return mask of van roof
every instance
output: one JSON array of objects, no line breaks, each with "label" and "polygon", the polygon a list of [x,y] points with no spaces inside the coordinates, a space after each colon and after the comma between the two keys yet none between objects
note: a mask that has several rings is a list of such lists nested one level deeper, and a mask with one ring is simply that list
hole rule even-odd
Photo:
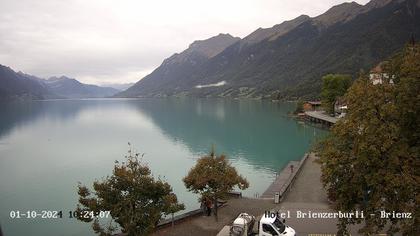
[{"label": "van roof", "polygon": [[236,225],[234,224],[239,225],[245,225],[246,223],[245,219],[241,218],[238,218],[234,220],[233,224]]},{"label": "van roof", "polygon": [[275,220],[277,217],[271,217],[267,215],[264,214],[261,219],[260,222],[263,223],[268,224],[272,224]]}]

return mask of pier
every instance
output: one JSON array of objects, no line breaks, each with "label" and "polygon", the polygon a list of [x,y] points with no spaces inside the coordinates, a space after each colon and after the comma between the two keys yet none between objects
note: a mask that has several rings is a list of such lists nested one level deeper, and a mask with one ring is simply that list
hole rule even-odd
[{"label": "pier", "polygon": [[306,111],[305,113],[306,119],[312,122],[319,123],[330,126],[334,125],[338,120],[338,118],[329,116],[322,111]]},{"label": "pier", "polygon": [[[280,196],[280,201],[284,198],[285,194],[289,191],[297,175],[300,171],[301,167],[304,163],[308,157],[308,154],[305,154],[303,158],[299,161],[290,161],[280,172],[276,177],[275,179],[267,189],[260,197],[260,198],[267,199],[274,199],[275,194],[278,192]],[[291,167],[293,164],[293,172]]]}]

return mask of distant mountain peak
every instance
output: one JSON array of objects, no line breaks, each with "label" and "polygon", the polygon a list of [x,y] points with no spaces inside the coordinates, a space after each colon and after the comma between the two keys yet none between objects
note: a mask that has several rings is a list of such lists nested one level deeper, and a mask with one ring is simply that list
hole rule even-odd
[{"label": "distant mountain peak", "polygon": [[72,78],[63,75],[61,76],[55,76],[48,78],[45,82],[54,93],[62,96],[68,98],[85,98],[100,97],[104,97],[111,96],[120,91],[110,87],[103,87],[95,85],[82,83],[76,79]]},{"label": "distant mountain peak", "polygon": [[103,83],[99,85],[102,87],[108,87],[116,89],[120,91],[123,91],[134,85],[136,83],[130,82],[132,83]]},{"label": "distant mountain peak", "polygon": [[[384,7],[392,2],[397,3],[404,2],[408,0],[372,0],[365,4],[366,5],[361,5],[356,2],[347,2],[334,6],[324,13],[314,18],[314,22],[318,25],[324,27],[328,27],[336,23],[341,22],[346,22],[351,20],[360,14],[365,13],[371,10]],[[420,5],[420,0],[417,0],[419,7]]]},{"label": "distant mountain peak", "polygon": [[296,18],[288,21],[284,21],[283,23],[272,26],[274,27],[268,28],[261,28],[261,27],[256,30],[243,39],[241,43],[244,44],[253,44],[261,42],[263,40],[267,39],[274,40],[282,35],[283,35],[302,23],[310,19],[310,17],[306,15],[301,15]]},{"label": "distant mountain peak", "polygon": [[50,80],[60,80],[69,79],[73,79],[71,78],[70,78],[64,75],[60,75],[62,76],[52,76],[47,79]]},{"label": "distant mountain peak", "polygon": [[[370,9],[379,8],[384,6],[388,4],[394,0],[372,0],[365,5],[366,9]],[[404,0],[395,0],[400,2]]]},{"label": "distant mountain peak", "polygon": [[31,75],[26,74],[22,71],[16,72],[14,70],[7,66],[0,65],[0,100],[19,99],[36,99],[53,98],[57,97],[53,94],[41,83],[42,79]]},{"label": "distant mountain peak", "polygon": [[238,37],[234,37],[229,34],[224,34],[220,33],[220,34],[204,40],[197,40],[190,44],[188,48],[182,52],[173,54],[172,56],[164,60],[162,64],[163,65],[182,63],[188,62],[188,60],[191,65],[197,63],[197,56],[209,59],[215,56],[231,45],[239,41],[241,39]]},{"label": "distant mountain peak", "polygon": [[57,77],[59,76],[52,76],[48,78],[45,80],[50,81],[55,81],[63,79],[61,77],[63,76]]},{"label": "distant mountain peak", "polygon": [[301,15],[294,19],[295,20],[301,19],[302,20],[306,20],[310,18],[308,15],[304,14]]},{"label": "distant mountain peak", "polygon": [[222,51],[227,47],[236,42],[240,40],[240,38],[239,37],[235,37],[231,36],[233,35],[220,33],[216,36],[203,40],[197,40],[192,43],[187,50],[198,52],[210,58],[218,54]]},{"label": "distant mountain peak", "polygon": [[46,82],[48,83],[61,82],[66,81],[64,82],[70,83],[81,84],[81,82],[76,79],[68,77],[64,75],[60,75],[62,76],[53,76],[47,79]]},{"label": "distant mountain peak", "polygon": [[[339,22],[344,22],[348,21],[352,19],[359,14],[364,11],[364,6],[359,4],[355,2],[347,2],[334,6],[324,13],[314,18],[314,21],[318,24],[323,26],[327,26],[327,27]],[[387,1],[385,0],[380,0],[383,1]]]}]

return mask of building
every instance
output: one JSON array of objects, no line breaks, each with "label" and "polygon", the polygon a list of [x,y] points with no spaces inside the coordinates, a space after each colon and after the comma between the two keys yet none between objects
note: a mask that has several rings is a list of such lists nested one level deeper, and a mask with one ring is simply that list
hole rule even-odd
[{"label": "building", "polygon": [[391,79],[390,78],[388,74],[384,72],[383,68],[386,63],[387,62],[381,62],[370,71],[369,78],[370,80],[374,85],[381,84],[384,82],[389,80],[389,83],[393,84],[393,80]]},{"label": "building", "polygon": [[340,118],[345,116],[347,112],[348,106],[347,108],[347,104],[344,98],[345,97],[340,97],[338,98],[337,98],[334,104],[334,115],[339,117]]},{"label": "building", "polygon": [[305,102],[303,106],[303,110],[306,111],[315,111],[320,110],[321,106],[321,102],[319,101],[307,101],[309,102]]}]

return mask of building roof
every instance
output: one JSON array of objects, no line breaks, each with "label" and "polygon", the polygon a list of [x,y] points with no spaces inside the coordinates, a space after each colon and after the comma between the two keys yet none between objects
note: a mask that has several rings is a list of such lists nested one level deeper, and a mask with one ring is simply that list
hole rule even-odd
[{"label": "building roof", "polygon": [[381,62],[373,68],[371,69],[370,73],[380,74],[383,73],[383,68],[386,62]]},{"label": "building roof", "polygon": [[307,103],[311,104],[312,105],[321,105],[321,101],[308,101]]}]

